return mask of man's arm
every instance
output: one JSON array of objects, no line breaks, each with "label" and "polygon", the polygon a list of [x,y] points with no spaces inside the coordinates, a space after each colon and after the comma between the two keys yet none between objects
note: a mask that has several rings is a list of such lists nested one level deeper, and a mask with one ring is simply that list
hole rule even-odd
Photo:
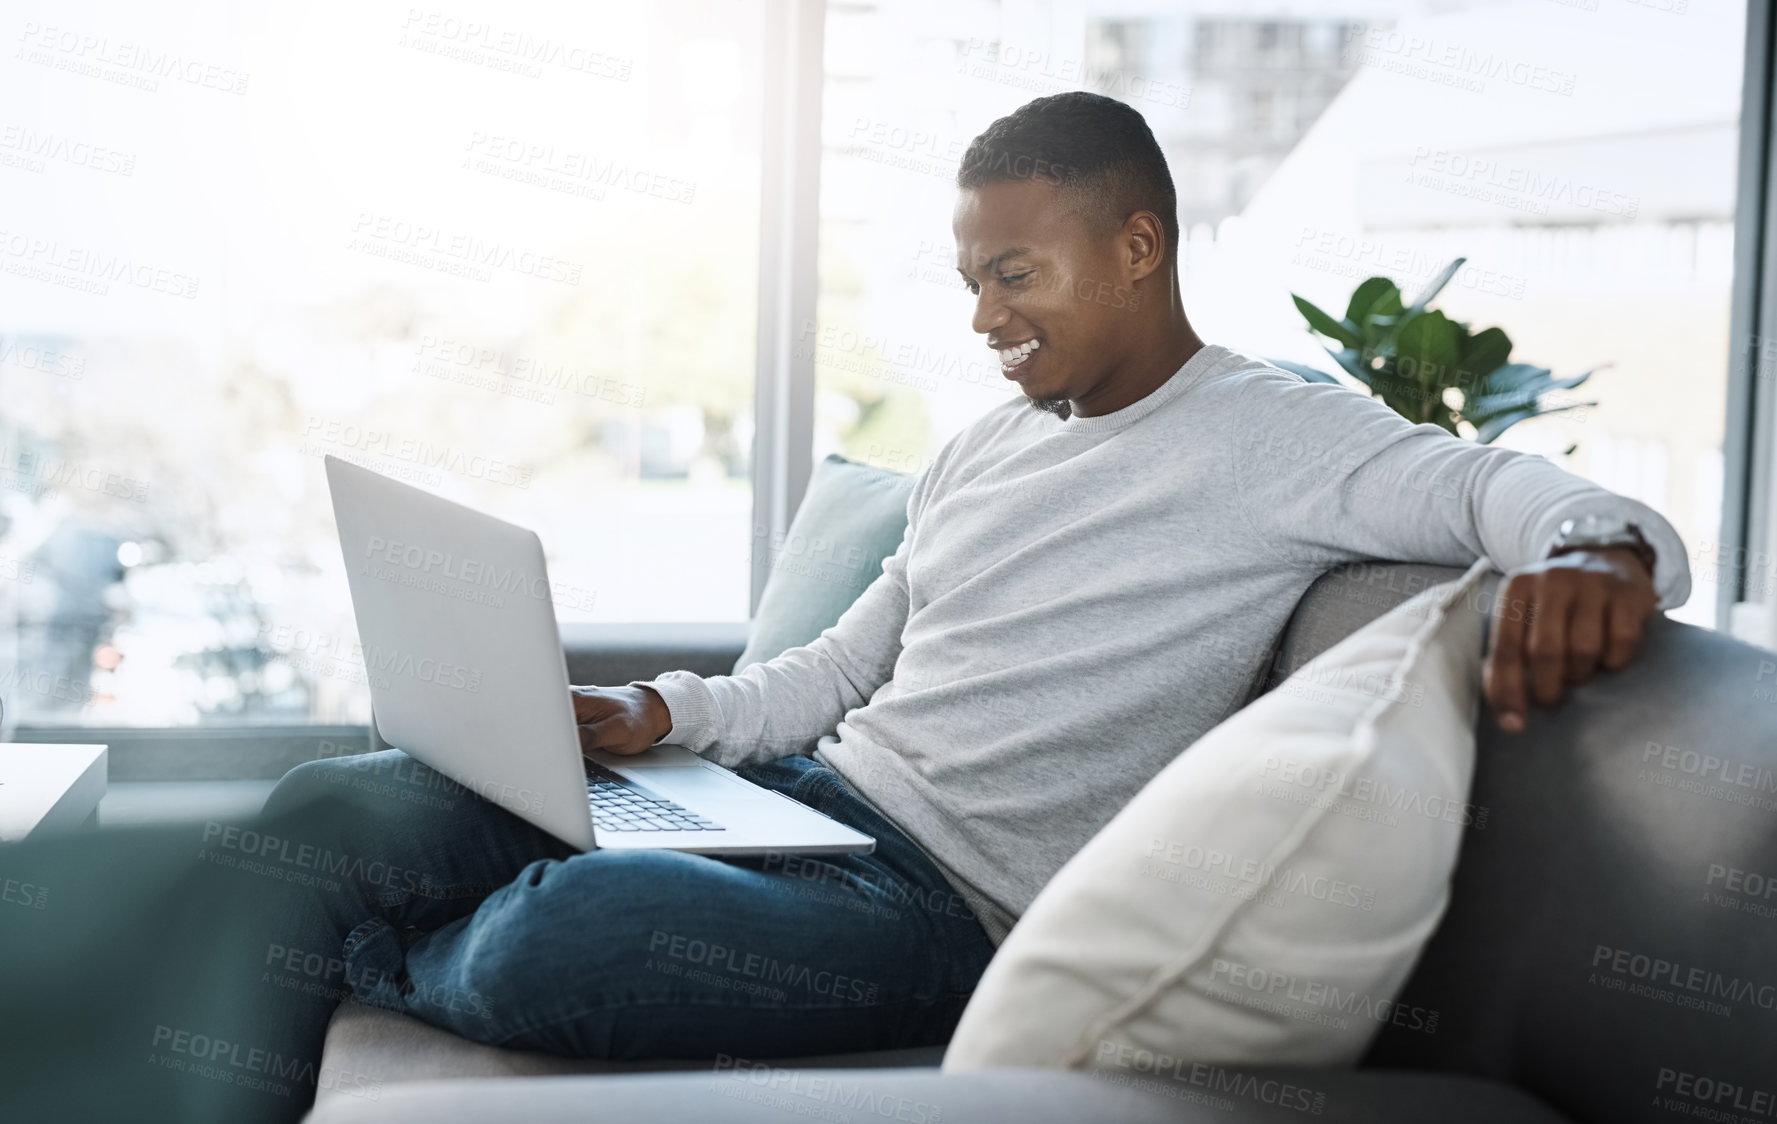
[{"label": "man's arm", "polygon": [[892,677],[909,608],[906,564],[911,525],[898,550],[883,562],[883,571],[833,625],[807,646],[790,649],[771,660],[749,666],[738,675],[704,678],[685,671],[670,672],[654,680],[629,684],[656,692],[669,710],[672,725],[661,740],[686,746],[724,766],[732,767],[808,751],[823,736],[832,733],[847,712],[863,704]]},{"label": "man's arm", "polygon": [[[1683,543],[1668,522],[1644,504],[1610,493],[1537,457],[1464,441],[1430,425],[1413,425],[1380,402],[1337,386],[1301,384],[1282,374],[1253,380],[1243,398],[1234,450],[1237,488],[1259,534],[1291,564],[1322,569],[1350,560],[1377,559],[1466,565],[1482,555],[1507,574],[1483,684],[1506,729],[1523,728],[1526,685],[1539,703],[1553,703],[1565,684],[1583,682],[1599,667],[1620,668],[1634,651],[1647,615],[1685,602],[1691,586]],[[1549,555],[1563,521],[1599,514],[1635,525],[1655,555],[1651,574],[1629,550]]]},{"label": "man's arm", "polygon": [[807,751],[833,730],[849,711],[864,704],[893,674],[910,605],[906,570],[909,548],[930,480],[944,458],[943,451],[916,481],[908,500],[908,525],[898,550],[882,562],[882,571],[832,627],[806,646],[790,649],[773,659],[746,667],[739,675],[703,677],[682,670],[615,688],[573,687],[582,750],[597,748],[621,754],[635,754],[660,741],[683,745],[729,768]]}]

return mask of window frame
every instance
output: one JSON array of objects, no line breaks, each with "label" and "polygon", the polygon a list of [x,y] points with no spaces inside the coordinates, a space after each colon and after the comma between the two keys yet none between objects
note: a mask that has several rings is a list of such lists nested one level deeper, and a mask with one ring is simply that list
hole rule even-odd
[{"label": "window frame", "polygon": [[765,0],[765,30],[758,322],[752,474],[753,518],[751,530],[749,619],[756,614],[771,567],[772,547],[783,541],[812,474],[815,389],[814,350],[798,343],[813,336],[818,282],[819,201],[826,0]]},{"label": "window frame", "polygon": [[1747,555],[1771,548],[1777,486],[1772,463],[1773,414],[1777,391],[1759,369],[1760,340],[1777,339],[1777,256],[1777,232],[1771,224],[1777,176],[1773,176],[1772,109],[1773,16],[1770,7],[1759,0],[1748,0],[1740,129],[1740,148],[1735,214],[1734,273],[1730,296],[1729,360],[1723,450],[1723,500],[1717,556],[1717,627],[1771,645],[1777,639],[1777,607],[1768,600],[1755,612],[1765,618],[1761,625],[1744,623],[1748,574]]}]

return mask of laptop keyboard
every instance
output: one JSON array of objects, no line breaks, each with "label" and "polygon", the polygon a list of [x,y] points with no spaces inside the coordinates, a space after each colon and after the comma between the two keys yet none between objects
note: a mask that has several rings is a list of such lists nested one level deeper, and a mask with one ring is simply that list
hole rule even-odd
[{"label": "laptop keyboard", "polygon": [[627,781],[601,766],[587,761],[588,797],[595,827],[599,831],[625,832],[676,831],[725,831],[721,825],[693,813],[676,803],[657,796]]}]

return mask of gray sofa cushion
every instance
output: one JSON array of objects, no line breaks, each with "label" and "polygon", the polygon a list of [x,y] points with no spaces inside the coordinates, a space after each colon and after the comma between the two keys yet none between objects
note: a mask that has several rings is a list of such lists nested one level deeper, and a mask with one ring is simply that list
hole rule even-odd
[{"label": "gray sofa cushion", "polygon": [[815,466],[805,496],[782,543],[754,539],[754,551],[770,570],[746,649],[735,663],[734,672],[812,641],[833,624],[882,571],[881,563],[899,547],[907,526],[906,508],[915,478],[831,455]]},{"label": "gray sofa cushion", "polygon": [[910,1124],[1161,1124],[1371,1124],[1377,1121],[1448,1124],[1570,1124],[1567,1119],[1531,1097],[1507,1086],[1448,1075],[1362,1071],[1230,1071],[1205,1066],[1170,1078],[1138,1077],[1127,1085],[1068,1071],[1008,1070],[942,1076],[931,1070],[713,1071],[706,1067],[702,1073],[591,1078],[540,1078],[522,1082],[476,1080],[409,1084],[366,1097],[335,1095],[318,1105],[306,1124],[456,1124],[460,1122],[522,1120],[530,1124],[684,1124],[705,1120],[736,1124],[782,1124],[786,1121],[901,1121]]},{"label": "gray sofa cushion", "polygon": [[[351,1075],[353,1087],[439,1079],[666,1072],[708,1068],[708,1062],[687,1060],[613,1061],[569,1057],[479,1044],[400,1013],[348,1000],[340,1005],[330,1022],[324,1048],[325,1066],[338,1073]],[[799,1067],[837,1067],[938,1066],[944,1047],[929,1047],[782,1060],[773,1064]],[[321,1097],[349,1095],[322,1090]]]}]

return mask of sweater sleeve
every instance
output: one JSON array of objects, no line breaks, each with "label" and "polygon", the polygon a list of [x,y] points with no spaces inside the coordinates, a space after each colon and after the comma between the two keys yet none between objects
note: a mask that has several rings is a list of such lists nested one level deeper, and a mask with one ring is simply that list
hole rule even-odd
[{"label": "sweater sleeve", "polygon": [[1654,581],[1661,610],[1684,604],[1692,586],[1685,548],[1675,529],[1652,508],[1582,480],[1538,456],[1476,444],[1429,424],[1412,424],[1379,401],[1341,386],[1304,383],[1288,373],[1253,376],[1239,399],[1238,415],[1229,427],[1238,500],[1258,535],[1289,564],[1318,568],[1364,559],[1467,565],[1482,556],[1507,573],[1546,558],[1562,521],[1594,513],[1634,523],[1656,554]]},{"label": "sweater sleeve", "polygon": [[833,625],[806,646],[793,648],[768,661],[753,664],[733,676],[702,677],[687,671],[672,671],[652,681],[634,681],[630,685],[654,688],[666,703],[674,724],[660,742],[682,745],[724,766],[733,767],[811,751],[822,736],[833,733],[847,713],[865,703],[893,674],[910,605],[906,567],[919,505],[927,477],[921,476],[908,500],[908,527],[896,552],[883,561],[881,573]]}]

